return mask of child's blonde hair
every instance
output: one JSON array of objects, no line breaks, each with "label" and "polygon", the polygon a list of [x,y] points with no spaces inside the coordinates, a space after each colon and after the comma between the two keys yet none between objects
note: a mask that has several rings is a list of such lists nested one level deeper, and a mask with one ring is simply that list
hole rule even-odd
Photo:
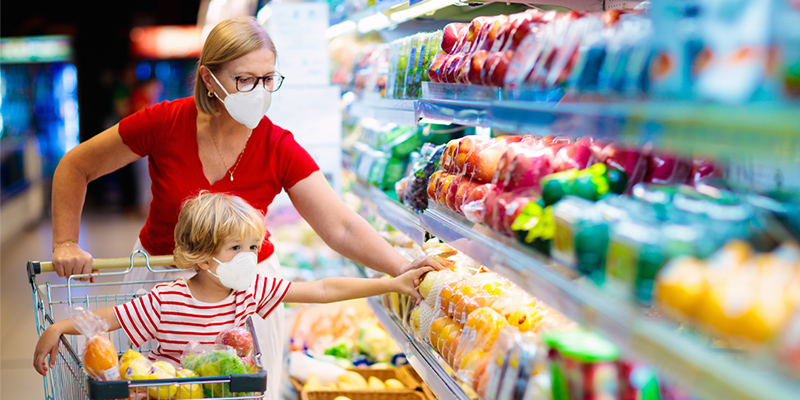
[{"label": "child's blonde hair", "polygon": [[211,192],[204,190],[195,197],[188,199],[183,205],[174,231],[175,242],[174,257],[176,264],[179,268],[197,268],[197,264],[211,259],[220,249],[225,241],[235,238],[257,237],[264,238],[266,231],[266,226],[263,213],[257,210],[244,200],[237,196]]}]

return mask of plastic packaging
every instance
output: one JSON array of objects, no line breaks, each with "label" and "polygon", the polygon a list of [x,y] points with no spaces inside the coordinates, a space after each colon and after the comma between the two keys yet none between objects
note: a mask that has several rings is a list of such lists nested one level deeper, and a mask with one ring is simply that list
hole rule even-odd
[{"label": "plastic packaging", "polygon": [[120,379],[119,363],[117,356],[117,352],[113,344],[106,336],[108,329],[108,324],[100,317],[85,308],[78,306],[73,309],[71,319],[73,326],[77,329],[79,333],[87,337],[82,353],[84,364],[84,369],[87,375],[91,378],[98,381],[108,381]]},{"label": "plastic packaging", "polygon": [[[245,364],[232,347],[225,345],[201,345],[195,341],[191,341],[186,347],[181,357],[181,363],[182,367],[193,370],[201,376],[215,376],[239,374],[244,374],[249,372]],[[228,384],[217,384],[204,384],[204,392],[212,397],[232,397]]]},{"label": "plastic packaging", "polygon": [[250,355],[253,350],[253,340],[252,336],[248,330],[242,327],[230,329],[220,332],[215,339],[215,343],[219,345],[225,345],[233,347],[239,357],[244,357]]},{"label": "plastic packaging", "polygon": [[612,344],[594,334],[578,330],[564,332],[553,332],[545,335],[543,339],[548,347],[548,357],[552,380],[552,400],[567,400],[576,399],[597,400],[618,397],[618,368],[616,361],[619,356],[619,350]]}]

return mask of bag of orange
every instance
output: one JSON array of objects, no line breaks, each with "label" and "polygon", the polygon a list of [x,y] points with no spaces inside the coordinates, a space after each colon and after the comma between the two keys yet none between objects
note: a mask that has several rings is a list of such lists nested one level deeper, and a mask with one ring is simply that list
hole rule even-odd
[{"label": "bag of orange", "polygon": [[88,376],[94,380],[103,381],[117,380],[121,379],[119,371],[119,364],[117,352],[113,344],[106,336],[109,327],[107,323],[101,318],[92,312],[81,307],[75,307],[71,320],[76,329],[87,338],[82,354],[84,362],[84,369]]}]

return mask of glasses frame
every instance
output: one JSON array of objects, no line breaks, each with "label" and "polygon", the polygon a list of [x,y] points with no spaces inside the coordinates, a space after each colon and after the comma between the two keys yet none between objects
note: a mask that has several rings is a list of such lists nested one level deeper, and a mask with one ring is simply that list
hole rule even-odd
[{"label": "glasses frame", "polygon": [[[265,89],[270,92],[275,92],[279,90],[285,80],[285,76],[276,71],[271,75],[265,76],[261,76],[249,75],[257,79],[256,83],[253,88],[247,91],[242,91],[238,86],[239,80],[243,75],[238,76],[228,73],[224,71],[220,71],[226,74],[233,78],[234,78],[237,91],[245,93],[254,90],[260,82]],[[280,81],[277,86],[272,90],[266,87],[266,78],[273,78],[280,77]]]}]

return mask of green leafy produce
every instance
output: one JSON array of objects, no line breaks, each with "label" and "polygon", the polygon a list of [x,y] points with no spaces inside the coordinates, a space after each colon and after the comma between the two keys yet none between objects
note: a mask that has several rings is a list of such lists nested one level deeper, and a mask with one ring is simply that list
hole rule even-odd
[{"label": "green leafy produce", "polygon": [[[182,361],[182,367],[194,370],[201,376],[207,377],[212,376],[225,376],[248,373],[247,368],[241,358],[237,356],[234,350],[216,350],[198,354],[191,354]],[[207,397],[233,397],[234,395],[230,392],[228,384],[212,383],[214,384],[204,384],[204,391]],[[245,393],[240,393],[240,395],[245,395]]]}]

